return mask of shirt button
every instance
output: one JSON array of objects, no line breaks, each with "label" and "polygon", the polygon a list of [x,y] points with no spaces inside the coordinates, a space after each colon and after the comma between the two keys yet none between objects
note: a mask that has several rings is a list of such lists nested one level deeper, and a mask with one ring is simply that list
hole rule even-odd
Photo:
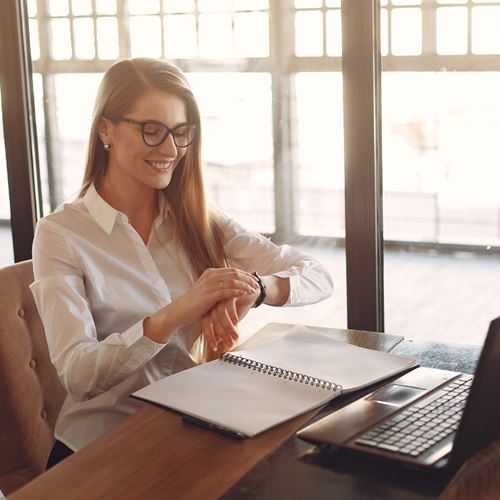
[{"label": "shirt button", "polygon": [[44,409],[42,409],[41,412],[41,418],[45,420],[47,417],[47,411]]},{"label": "shirt button", "polygon": [[36,366],[36,362],[33,358],[31,361],[30,359],[29,366],[34,369]]},{"label": "shirt button", "polygon": [[25,313],[25,312],[23,308],[19,308],[18,311],[18,316],[22,318],[24,317]]}]

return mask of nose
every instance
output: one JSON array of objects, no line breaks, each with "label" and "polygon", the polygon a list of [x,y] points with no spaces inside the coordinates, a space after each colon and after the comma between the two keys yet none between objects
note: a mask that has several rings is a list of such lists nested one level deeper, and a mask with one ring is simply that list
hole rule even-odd
[{"label": "nose", "polygon": [[162,143],[158,146],[158,150],[163,154],[169,157],[170,158],[174,158],[176,157],[178,153],[172,134],[170,133]]}]

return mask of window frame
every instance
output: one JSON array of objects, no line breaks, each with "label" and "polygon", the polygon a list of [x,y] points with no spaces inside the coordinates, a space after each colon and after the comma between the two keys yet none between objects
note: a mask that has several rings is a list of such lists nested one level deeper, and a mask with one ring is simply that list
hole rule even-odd
[{"label": "window frame", "polygon": [[29,35],[27,27],[26,3],[15,0],[0,1],[0,21],[1,45],[10,49],[1,51],[0,68],[0,83],[2,90],[2,108],[10,208],[12,237],[15,262],[31,259],[31,248],[36,220],[41,216],[40,183],[35,166],[38,162],[38,152],[36,138],[36,125],[34,119],[34,107],[31,74],[31,62],[27,48],[29,44]]},{"label": "window frame", "polygon": [[[340,245],[345,244],[347,265],[348,328],[383,331],[383,247],[389,245],[416,245],[408,242],[388,242],[383,240],[380,117],[380,79],[382,71],[436,71],[442,68],[459,71],[500,70],[500,55],[477,55],[470,53],[470,30],[467,54],[455,56],[436,55],[435,51],[436,27],[431,14],[436,7],[434,0],[422,0],[422,27],[423,37],[423,51],[421,56],[380,56],[380,0],[343,1],[341,6],[343,41],[343,56],[298,57],[294,53],[293,33],[295,8],[292,1],[269,0],[270,57],[235,60],[210,60],[178,59],[173,61],[186,71],[209,71],[268,72],[272,78],[275,193],[275,232],[272,236],[276,241],[308,239],[297,234],[293,208],[297,205],[295,180],[298,166],[295,159],[294,100],[293,75],[298,72],[343,71],[344,89],[351,88],[344,94],[346,239],[336,239]],[[16,262],[31,257],[31,245],[36,221],[42,214],[39,175],[35,165],[39,164],[33,111],[32,70],[41,74],[44,92],[45,117],[54,114],[54,73],[85,73],[104,72],[112,62],[96,59],[55,61],[47,57],[50,36],[49,31],[48,0],[36,0],[41,58],[32,62],[29,56],[28,23],[26,0],[6,0],[0,3],[0,43],[14,48],[2,54],[2,88],[5,136],[9,181],[12,227]],[[130,44],[127,38],[128,13],[125,0],[117,2],[119,58],[130,57]],[[438,248],[445,251],[475,249],[472,245],[421,244],[421,248]],[[47,156],[49,169],[53,166],[50,138],[55,135],[49,118],[46,122]],[[57,187],[53,181],[50,189],[51,207],[55,208]],[[366,120],[368,108],[369,127],[359,127],[360,120]],[[364,23],[363,28],[348,29]],[[359,150],[364,150],[364,156],[357,156]],[[324,13],[328,10],[324,5],[320,10]]]}]

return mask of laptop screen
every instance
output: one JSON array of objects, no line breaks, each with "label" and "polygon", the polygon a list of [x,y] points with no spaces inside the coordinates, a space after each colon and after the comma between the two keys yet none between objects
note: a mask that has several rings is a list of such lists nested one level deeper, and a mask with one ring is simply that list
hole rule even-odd
[{"label": "laptop screen", "polygon": [[460,425],[457,431],[455,440],[448,464],[451,468],[459,467],[470,457],[493,440],[500,436],[500,399],[498,395],[498,389],[500,366],[500,317],[492,321],[479,359],[473,382]]}]

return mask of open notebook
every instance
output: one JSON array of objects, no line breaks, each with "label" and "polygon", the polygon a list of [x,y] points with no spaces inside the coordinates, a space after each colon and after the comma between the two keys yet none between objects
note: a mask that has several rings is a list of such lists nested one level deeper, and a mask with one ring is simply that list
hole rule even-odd
[{"label": "open notebook", "polygon": [[178,373],[153,383],[132,394],[136,398],[164,406],[195,418],[199,422],[207,423],[206,427],[225,431],[241,437],[251,437],[276,425],[321,405],[341,394],[359,389],[416,366],[414,359],[358,347],[336,340],[303,327],[295,326],[283,337],[246,350],[225,353],[222,358]]}]

